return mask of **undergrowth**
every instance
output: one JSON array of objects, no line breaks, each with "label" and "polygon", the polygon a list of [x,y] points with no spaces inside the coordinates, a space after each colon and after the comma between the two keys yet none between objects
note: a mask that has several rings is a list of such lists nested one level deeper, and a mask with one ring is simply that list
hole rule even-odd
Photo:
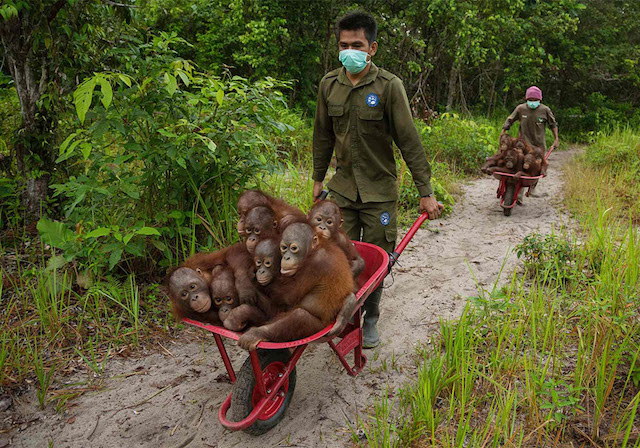
[{"label": "undergrowth", "polygon": [[371,446],[454,447],[639,446],[640,362],[640,238],[631,224],[621,226],[608,210],[598,207],[583,221],[578,234],[530,235],[518,246],[517,252],[524,262],[525,273],[515,273],[503,288],[480,289],[477,297],[471,298],[460,320],[441,323],[439,334],[419,351],[421,362],[417,379],[402,389],[393,403],[386,396],[377,403],[372,416],[359,424]]},{"label": "undergrowth", "polygon": [[592,137],[592,142],[586,149],[584,155],[571,163],[565,169],[567,202],[572,211],[582,215],[594,206],[594,198],[599,197],[602,202],[612,209],[612,213],[619,218],[626,219],[631,216],[632,221],[636,224],[640,223],[640,133],[632,128],[626,127],[618,127],[608,132],[601,132]]}]

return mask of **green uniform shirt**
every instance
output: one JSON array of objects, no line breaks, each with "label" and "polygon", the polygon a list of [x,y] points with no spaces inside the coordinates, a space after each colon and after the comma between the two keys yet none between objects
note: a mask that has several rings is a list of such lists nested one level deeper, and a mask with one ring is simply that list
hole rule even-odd
[{"label": "green uniform shirt", "polygon": [[331,71],[320,82],[314,128],[313,147],[314,181],[323,181],[335,149],[337,164],[336,174],[328,184],[328,188],[355,202],[359,194],[363,203],[392,201],[397,200],[396,171],[392,142],[396,143],[413,176],[415,184],[422,197],[432,193],[430,182],[431,169],[413,121],[407,97],[401,80],[394,75],[372,64],[369,71],[355,87],[348,78],[344,68]]},{"label": "green uniform shirt", "polygon": [[510,116],[506,120],[502,128],[508,130],[515,120],[520,120],[519,136],[523,136],[529,144],[546,149],[545,132],[545,124],[552,128],[557,127],[557,122],[551,110],[548,106],[541,104],[535,109],[530,109],[525,102],[517,106]]}]

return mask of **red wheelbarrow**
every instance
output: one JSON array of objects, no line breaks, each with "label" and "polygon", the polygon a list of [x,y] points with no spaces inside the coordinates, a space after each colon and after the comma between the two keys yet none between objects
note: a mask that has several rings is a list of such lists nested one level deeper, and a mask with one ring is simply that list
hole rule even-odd
[{"label": "red wheelbarrow", "polygon": [[[500,205],[503,209],[504,216],[510,216],[522,188],[528,188],[526,195],[528,197],[533,187],[537,184],[538,180],[546,176],[546,174],[542,174],[538,176],[522,176],[517,180],[514,174],[496,171],[492,175],[500,181],[497,191],[497,197],[501,199]],[[554,149],[553,145],[545,155],[544,159],[546,161]]]},{"label": "red wheelbarrow", "polygon": [[[371,292],[375,290],[389,273],[400,255],[428,216],[425,212],[418,218],[393,252],[389,254],[379,247],[371,244],[353,241],[365,262],[365,268],[358,280],[361,287],[356,294],[357,301],[352,321],[340,335],[327,341],[326,335],[332,330],[333,324],[306,338],[284,343],[263,342],[259,343],[256,350],[249,351],[249,355],[237,375],[234,370],[221,337],[238,340],[240,334],[222,327],[184,318],[184,322],[212,332],[233,387],[231,392],[221,406],[218,417],[224,427],[231,430],[243,430],[254,435],[260,435],[275,427],[282,419],[291,401],[296,382],[296,365],[309,343],[326,341],[337,356],[349,375],[354,376],[361,372],[368,360],[362,352],[362,305]],[[353,351],[354,360],[351,364],[346,358]],[[234,422],[226,417],[230,409]]]}]

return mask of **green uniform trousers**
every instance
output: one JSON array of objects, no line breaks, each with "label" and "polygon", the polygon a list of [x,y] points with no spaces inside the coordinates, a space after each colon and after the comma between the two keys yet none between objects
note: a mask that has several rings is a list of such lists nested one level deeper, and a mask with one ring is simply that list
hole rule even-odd
[{"label": "green uniform trousers", "polygon": [[[377,245],[389,253],[395,249],[395,243],[397,235],[397,221],[396,217],[397,201],[383,202],[373,202],[363,203],[358,195],[356,201],[352,201],[332,191],[331,192],[332,197],[340,208],[343,215],[343,230],[351,240],[361,241]],[[379,306],[383,289],[381,285],[368,296],[363,305],[364,316],[363,333],[363,343],[365,348],[373,348],[379,344],[379,337],[377,326],[380,313]]]},{"label": "green uniform trousers", "polygon": [[331,190],[331,196],[340,208],[342,212],[344,221],[343,226],[343,230],[352,240],[365,242],[377,245],[386,251],[391,252],[395,249],[395,245],[397,234],[397,224],[396,217],[397,201],[383,202],[375,202],[363,203],[358,195],[357,201],[352,201]]}]

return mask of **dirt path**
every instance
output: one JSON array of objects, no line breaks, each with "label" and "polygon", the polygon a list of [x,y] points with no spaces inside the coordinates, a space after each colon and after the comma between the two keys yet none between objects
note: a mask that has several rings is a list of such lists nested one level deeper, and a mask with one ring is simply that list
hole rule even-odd
[{"label": "dirt path", "polygon": [[[283,422],[273,430],[259,438],[224,430],[217,420],[218,408],[231,389],[212,337],[198,332],[201,342],[169,344],[164,354],[152,354],[137,360],[114,360],[108,365],[104,390],[85,394],[70,404],[65,415],[57,414],[50,408],[42,413],[35,410],[35,393],[23,395],[22,402],[13,404],[26,420],[35,420],[9,435],[0,435],[0,447],[11,438],[12,446],[44,446],[51,440],[54,447],[255,447],[286,446],[307,447],[352,446],[348,424],[352,425],[371,410],[371,404],[388,388],[392,391],[412,377],[416,370],[414,347],[428,338],[438,327],[439,318],[456,318],[465,306],[465,297],[474,296],[477,290],[469,265],[480,283],[489,287],[495,281],[504,260],[508,256],[504,277],[513,270],[516,260],[514,253],[506,254],[526,235],[534,231],[546,232],[565,218],[560,210],[561,180],[560,168],[575,152],[554,153],[548,178],[543,180],[537,190],[538,197],[525,199],[525,206],[518,206],[509,218],[504,217],[495,196],[497,181],[491,178],[476,179],[465,187],[465,198],[449,219],[429,225],[434,232],[424,229],[417,234],[396,268],[393,283],[384,294],[380,329],[384,344],[369,355],[369,365],[356,379],[346,375],[326,344],[309,347],[298,366],[298,381],[293,401]],[[234,347],[229,347],[234,364],[238,369],[247,354]]]}]

